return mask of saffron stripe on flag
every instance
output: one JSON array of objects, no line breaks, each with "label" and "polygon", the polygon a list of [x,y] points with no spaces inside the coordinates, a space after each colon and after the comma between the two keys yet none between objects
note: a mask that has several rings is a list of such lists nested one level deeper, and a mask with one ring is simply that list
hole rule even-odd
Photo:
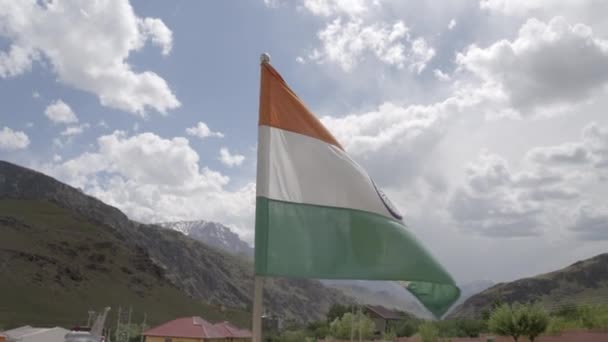
[{"label": "saffron stripe on flag", "polygon": [[263,64],[262,69],[259,120],[259,125],[269,126],[309,136],[326,142],[343,149],[333,136],[311,112],[289,87],[275,69],[268,64]]}]

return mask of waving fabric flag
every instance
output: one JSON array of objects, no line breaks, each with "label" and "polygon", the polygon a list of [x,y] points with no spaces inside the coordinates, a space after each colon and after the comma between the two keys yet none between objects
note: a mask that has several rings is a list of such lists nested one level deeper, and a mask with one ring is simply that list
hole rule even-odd
[{"label": "waving fabric flag", "polygon": [[341,145],[313,114],[306,107],[269,63],[262,63],[259,125],[255,247],[255,275],[329,279],[360,279],[404,281],[407,289],[415,295],[426,308],[438,317],[444,314],[460,295],[452,278],[405,226],[399,213],[362,168],[348,156]]}]

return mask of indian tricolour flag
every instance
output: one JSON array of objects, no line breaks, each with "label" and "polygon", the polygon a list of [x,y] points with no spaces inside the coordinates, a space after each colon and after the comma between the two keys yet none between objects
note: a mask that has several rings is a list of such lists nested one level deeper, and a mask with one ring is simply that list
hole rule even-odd
[{"label": "indian tricolour flag", "polygon": [[460,295],[452,278],[421,244],[403,223],[402,217],[361,166],[351,159],[337,140],[308,109],[269,63],[265,62],[261,66],[256,214],[255,233],[255,271],[257,276],[277,276],[328,279],[362,279],[403,281],[407,288],[436,316],[442,316]]}]

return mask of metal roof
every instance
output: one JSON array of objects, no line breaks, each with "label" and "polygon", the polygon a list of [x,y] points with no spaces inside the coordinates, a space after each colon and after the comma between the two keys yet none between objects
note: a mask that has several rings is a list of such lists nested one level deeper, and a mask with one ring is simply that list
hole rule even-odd
[{"label": "metal roof", "polygon": [[200,317],[191,317],[179,318],[150,329],[143,333],[144,336],[174,337],[193,338],[244,338],[251,337],[251,332],[236,327],[227,322],[213,324]]},{"label": "metal roof", "polygon": [[402,314],[396,311],[389,309],[386,308],[382,306],[369,305],[365,307],[370,311],[374,313],[378,316],[384,319],[389,320],[397,320],[402,319]]},{"label": "metal roof", "polygon": [[36,328],[29,326],[20,327],[2,332],[6,336],[8,340],[19,340],[30,337],[34,335],[42,334],[47,332],[60,331],[65,333],[69,332],[68,330],[60,327],[46,328]]}]

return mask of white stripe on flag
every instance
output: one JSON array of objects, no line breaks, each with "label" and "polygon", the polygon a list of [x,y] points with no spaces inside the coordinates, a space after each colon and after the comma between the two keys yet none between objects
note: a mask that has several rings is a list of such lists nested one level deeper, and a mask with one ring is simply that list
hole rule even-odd
[{"label": "white stripe on flag", "polygon": [[367,173],[343,151],[336,147],[323,141],[303,135],[268,126],[259,126],[258,165],[257,195],[276,200],[361,210],[379,214],[390,218],[394,218],[386,208]]}]

